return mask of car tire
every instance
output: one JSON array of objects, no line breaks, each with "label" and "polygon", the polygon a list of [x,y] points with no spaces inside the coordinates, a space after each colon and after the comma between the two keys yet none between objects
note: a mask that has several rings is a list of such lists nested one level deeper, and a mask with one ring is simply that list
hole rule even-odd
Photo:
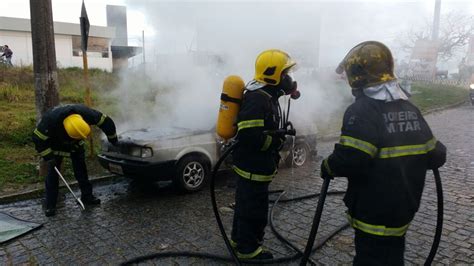
[{"label": "car tire", "polygon": [[177,164],[175,175],[173,182],[177,189],[182,192],[193,192],[201,190],[208,182],[210,169],[208,160],[196,155],[188,155],[179,160]]},{"label": "car tire", "polygon": [[290,168],[292,167],[299,168],[297,167],[302,167],[310,158],[310,151],[308,145],[304,143],[297,143],[292,150],[292,151],[285,161],[286,166]]}]

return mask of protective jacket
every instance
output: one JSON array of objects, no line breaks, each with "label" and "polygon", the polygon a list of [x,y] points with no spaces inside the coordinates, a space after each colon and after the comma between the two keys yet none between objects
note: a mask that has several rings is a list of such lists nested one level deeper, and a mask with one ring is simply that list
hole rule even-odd
[{"label": "protective jacket", "polygon": [[113,142],[117,141],[117,138],[115,125],[112,119],[98,111],[79,104],[57,106],[47,111],[42,117],[33,133],[33,142],[38,153],[46,160],[54,159],[54,155],[68,157],[70,152],[84,152],[84,141],[72,139],[67,133],[64,127],[63,122],[65,118],[72,114],[78,114],[90,125],[97,125],[106,135],[109,141]]},{"label": "protective jacket", "polygon": [[345,112],[340,140],[335,146],[334,152],[324,161],[323,165],[331,176],[343,176],[348,177],[348,187],[344,200],[348,210],[348,217],[353,227],[371,234],[385,236],[403,236],[419,207],[427,170],[430,166],[432,157],[445,156],[445,150],[441,149],[442,144],[436,141],[428,125],[417,108],[407,100],[399,100],[388,102],[372,99],[362,94],[357,96],[356,101]]},{"label": "protective jacket", "polygon": [[276,172],[278,160],[279,160],[278,149],[281,144],[281,139],[277,136],[272,136],[264,132],[279,129],[280,118],[278,106],[278,98],[274,87],[266,86],[253,91],[247,91],[244,95],[242,105],[237,118],[238,133],[237,137],[239,144],[233,153],[234,171],[240,176],[247,179],[264,182],[271,181]]}]

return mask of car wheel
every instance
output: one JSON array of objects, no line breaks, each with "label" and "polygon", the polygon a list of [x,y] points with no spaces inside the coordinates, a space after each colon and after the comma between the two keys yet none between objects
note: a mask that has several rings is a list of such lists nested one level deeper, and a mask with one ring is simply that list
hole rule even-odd
[{"label": "car wheel", "polygon": [[310,155],[308,146],[303,143],[299,143],[294,146],[294,147],[290,155],[287,157],[286,162],[286,166],[289,167],[300,167],[304,165],[309,158]]},{"label": "car wheel", "polygon": [[208,180],[209,172],[209,165],[208,161],[199,156],[191,155],[183,158],[178,162],[176,169],[176,173],[173,181],[176,186],[180,191],[187,192],[193,192],[202,189]]}]

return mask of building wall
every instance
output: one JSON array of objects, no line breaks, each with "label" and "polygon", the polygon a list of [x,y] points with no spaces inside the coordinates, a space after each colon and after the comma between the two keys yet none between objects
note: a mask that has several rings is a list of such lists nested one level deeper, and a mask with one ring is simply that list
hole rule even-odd
[{"label": "building wall", "polygon": [[[13,52],[12,63],[17,66],[33,65],[33,63],[31,32],[4,31],[0,31],[0,45],[8,44],[10,48]],[[58,68],[73,67],[78,67],[82,68],[83,62],[82,56],[73,56],[72,47],[72,36],[68,35],[55,35],[55,44],[57,64]],[[110,40],[109,43],[109,57],[107,58],[88,56],[88,68],[97,68],[112,72],[112,55],[110,49]]]}]

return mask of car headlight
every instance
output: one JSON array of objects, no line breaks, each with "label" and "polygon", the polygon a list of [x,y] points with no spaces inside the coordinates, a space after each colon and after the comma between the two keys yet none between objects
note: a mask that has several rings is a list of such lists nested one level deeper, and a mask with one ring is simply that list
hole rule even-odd
[{"label": "car headlight", "polygon": [[152,148],[147,147],[143,147],[141,150],[141,157],[144,158],[148,158],[153,156],[153,152]]},{"label": "car headlight", "polygon": [[133,146],[135,147],[130,147],[128,152],[129,154],[130,155],[136,157],[141,157],[141,147]]},{"label": "car headlight", "polygon": [[130,155],[136,157],[144,158],[148,158],[153,156],[153,152],[152,148],[146,147],[145,147],[134,146],[129,148],[128,153]]},{"label": "car headlight", "polygon": [[470,84],[470,89],[474,90],[474,84]]}]

